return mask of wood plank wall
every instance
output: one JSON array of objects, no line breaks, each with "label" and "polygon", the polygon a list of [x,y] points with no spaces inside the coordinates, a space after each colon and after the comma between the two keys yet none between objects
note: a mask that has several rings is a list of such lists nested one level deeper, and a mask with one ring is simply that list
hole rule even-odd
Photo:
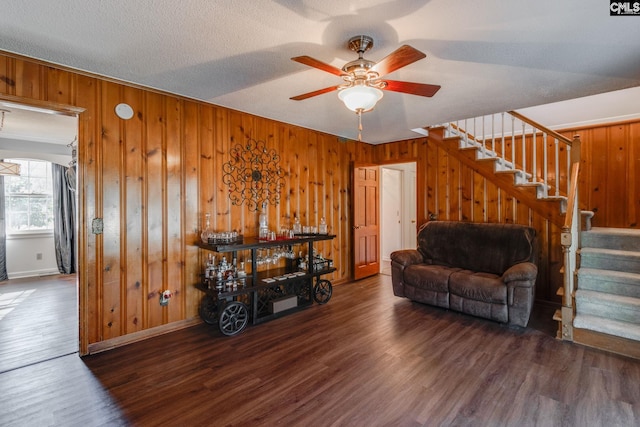
[{"label": "wood plank wall", "polygon": [[[418,223],[423,225],[431,216],[443,220],[516,223],[531,226],[537,229],[540,237],[540,271],[536,289],[536,298],[542,301],[561,302],[555,293],[562,283],[560,271],[562,264],[562,253],[559,239],[560,229],[514,198],[475,171],[424,138],[420,138],[374,146],[374,161],[381,164],[387,163],[417,161]],[[570,139],[578,133],[582,141],[581,154],[581,173],[579,181],[579,196],[581,208],[595,211],[592,226],[609,227],[640,228],[640,119],[624,122],[565,129],[558,132]],[[561,153],[561,164],[560,189],[566,189],[566,177],[562,172],[566,163],[566,153]],[[532,159],[530,148],[531,138],[526,138],[527,158]],[[551,153],[554,143],[548,140],[547,145]],[[542,158],[540,141],[538,147],[538,159]],[[541,173],[541,161],[537,162],[537,170]],[[511,151],[510,142],[507,142],[507,153]],[[515,147],[519,150],[520,140]]]},{"label": "wood plank wall", "polygon": [[566,137],[572,132],[578,133],[582,141],[582,171],[579,182],[579,190],[581,205],[585,208],[594,211],[593,225],[603,227],[640,228],[640,119],[595,126],[577,128],[562,132]]},{"label": "wood plank wall", "polygon": [[561,283],[560,268],[562,264],[562,251],[559,243],[560,229],[511,196],[491,182],[427,139],[417,139],[379,145],[375,147],[374,161],[382,164],[395,162],[416,161],[417,165],[418,213],[418,227],[431,219],[459,221],[510,223],[520,224],[533,227],[539,232],[539,274],[536,289],[536,299],[544,301],[558,302],[558,297],[554,294]]},{"label": "wood plank wall", "polygon": [[[442,219],[532,224],[542,235],[541,255],[547,262],[542,264],[537,298],[554,302],[560,273],[559,230],[485,179],[421,138],[376,146],[340,139],[334,136],[62,68],[8,53],[0,54],[0,95],[20,102],[63,109],[69,105],[85,109],[79,116],[80,260],[81,334],[81,352],[88,352],[89,346],[130,336],[197,319],[197,308],[201,295],[193,286],[200,276],[203,254],[196,246],[205,213],[211,213],[213,227],[218,230],[236,229],[247,235],[256,234],[258,213],[230,204],[221,171],[231,146],[250,138],[261,141],[281,154],[281,166],[285,172],[285,185],[280,205],[268,207],[269,225],[274,229],[289,225],[297,214],[303,224],[316,224],[323,215],[336,239],[319,247],[325,256],[333,258],[338,271],[330,277],[335,283],[350,279],[350,225],[351,163],[418,161],[418,222],[425,222],[431,213]],[[582,130],[585,169],[581,181],[581,196],[586,206],[597,210],[594,225],[638,227],[639,149],[640,124],[633,123]],[[133,106],[135,117],[125,122],[115,115],[114,106],[123,101]],[[159,306],[159,293],[166,288],[175,292],[168,307]],[[93,218],[104,218],[104,233],[94,235],[91,230]],[[622,199],[625,207],[617,207]]]},{"label": "wood plank wall", "polygon": [[[203,254],[196,246],[206,213],[210,213],[215,230],[237,230],[247,235],[257,235],[258,213],[230,203],[226,187],[222,182],[222,164],[228,161],[229,148],[250,138],[263,141],[281,154],[280,164],[285,174],[285,187],[280,205],[268,207],[269,225],[274,230],[291,225],[294,215],[299,216],[303,225],[316,225],[323,216],[337,239],[317,245],[324,256],[332,258],[338,270],[328,277],[336,283],[350,278],[350,165],[356,161],[371,161],[373,149],[368,145],[215,106],[56,67],[37,61],[9,54],[0,54],[0,93],[7,99],[64,110],[66,105],[85,109],[79,116],[79,207],[81,304],[87,312],[82,327],[81,351],[85,353],[91,345],[145,332],[178,322],[197,320],[197,307],[202,294],[192,286],[200,277]],[[121,102],[127,102],[136,111],[133,119],[125,121],[115,116],[114,107]],[[159,306],[159,295],[165,288],[174,292],[168,307]],[[93,218],[103,218],[105,232],[93,235],[91,229]]]}]

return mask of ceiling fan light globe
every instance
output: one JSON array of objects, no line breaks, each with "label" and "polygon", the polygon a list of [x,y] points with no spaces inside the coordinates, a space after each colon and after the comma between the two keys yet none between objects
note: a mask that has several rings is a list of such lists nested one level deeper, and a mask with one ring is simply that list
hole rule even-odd
[{"label": "ceiling fan light globe", "polygon": [[383,96],[383,92],[379,89],[368,86],[360,85],[356,85],[339,91],[338,94],[339,99],[344,103],[347,108],[355,112],[361,111],[362,112],[366,112],[372,110],[376,104]]}]

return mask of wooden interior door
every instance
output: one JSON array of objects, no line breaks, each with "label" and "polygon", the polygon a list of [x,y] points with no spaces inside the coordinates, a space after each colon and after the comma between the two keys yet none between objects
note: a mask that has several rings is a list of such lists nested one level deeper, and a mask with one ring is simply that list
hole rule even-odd
[{"label": "wooden interior door", "polygon": [[379,198],[380,171],[378,166],[355,164],[353,172],[353,199],[352,204],[354,208],[353,223],[353,271],[355,280],[377,274],[380,270],[380,259]]}]

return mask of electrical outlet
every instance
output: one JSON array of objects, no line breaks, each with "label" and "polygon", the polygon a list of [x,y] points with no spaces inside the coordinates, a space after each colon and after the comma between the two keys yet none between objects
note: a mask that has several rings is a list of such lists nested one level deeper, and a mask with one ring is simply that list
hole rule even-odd
[{"label": "electrical outlet", "polygon": [[172,296],[172,292],[169,290],[164,290],[160,295],[160,305],[163,306],[167,306],[169,303],[169,301]]}]

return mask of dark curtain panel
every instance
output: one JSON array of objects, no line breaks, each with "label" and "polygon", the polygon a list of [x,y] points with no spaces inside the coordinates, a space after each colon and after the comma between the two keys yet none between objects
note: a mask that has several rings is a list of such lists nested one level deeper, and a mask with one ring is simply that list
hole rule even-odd
[{"label": "dark curtain panel", "polygon": [[75,189],[71,190],[67,176],[67,167],[52,163],[53,188],[54,230],[54,237],[57,263],[60,273],[67,274],[71,274],[77,272],[77,245],[75,228],[76,216],[76,206]]},{"label": "dark curtain panel", "polygon": [[4,185],[4,176],[0,176],[0,282],[8,279],[6,267],[6,240],[5,207],[5,200],[4,196],[5,192]]}]

